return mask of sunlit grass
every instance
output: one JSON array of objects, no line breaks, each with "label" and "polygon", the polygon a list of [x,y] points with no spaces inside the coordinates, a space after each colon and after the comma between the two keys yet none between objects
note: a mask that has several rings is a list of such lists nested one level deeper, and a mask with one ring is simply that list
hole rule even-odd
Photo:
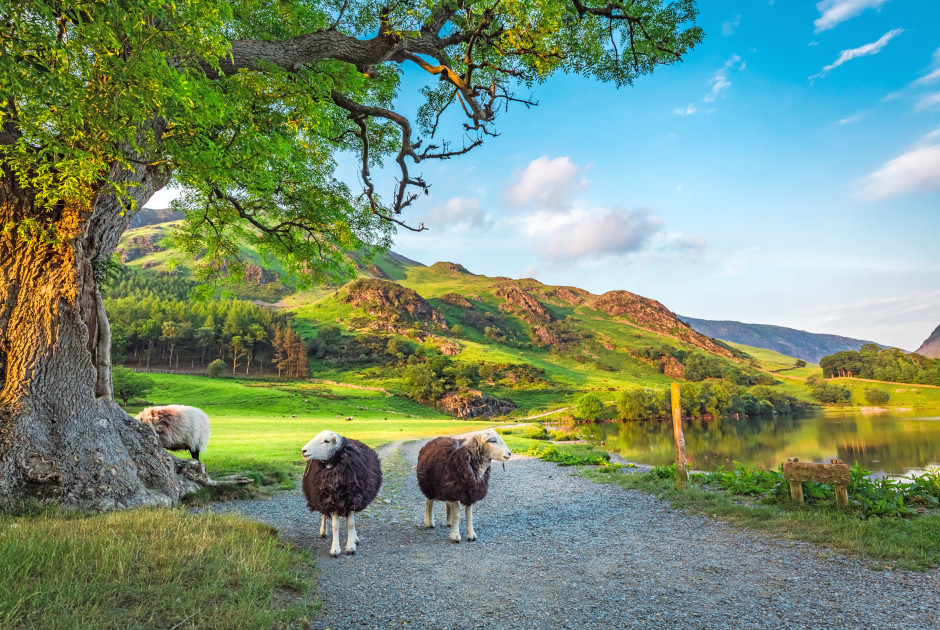
[{"label": "sunlit grass", "polygon": [[[202,408],[210,417],[211,435],[208,447],[200,457],[211,475],[232,472],[256,471],[283,480],[290,471],[298,472],[304,465],[299,453],[301,447],[322,430],[330,430],[375,446],[403,439],[414,439],[465,432],[493,425],[491,420],[457,421],[400,396],[388,396],[382,392],[330,385],[307,383],[285,384],[155,373],[151,375],[158,385],[146,396],[150,404],[185,404]],[[140,405],[127,408],[132,415],[139,411]]]},{"label": "sunlit grass", "polygon": [[312,617],[318,606],[310,600],[312,561],[310,555],[279,541],[271,527],[230,516],[206,514],[195,515],[174,509],[144,509],[99,515],[80,515],[45,511],[29,516],[0,515],[0,628],[74,629],[199,627],[204,628],[266,628]]}]

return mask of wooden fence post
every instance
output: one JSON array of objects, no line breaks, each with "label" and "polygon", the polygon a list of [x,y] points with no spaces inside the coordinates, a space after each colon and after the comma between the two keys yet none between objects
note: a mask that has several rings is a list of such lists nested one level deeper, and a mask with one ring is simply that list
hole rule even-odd
[{"label": "wooden fence post", "polygon": [[680,401],[680,383],[674,382],[671,386],[672,416],[673,420],[674,437],[676,446],[676,473],[675,486],[677,490],[684,490],[686,486],[686,482],[688,477],[686,465],[685,442],[682,427],[682,419]]}]

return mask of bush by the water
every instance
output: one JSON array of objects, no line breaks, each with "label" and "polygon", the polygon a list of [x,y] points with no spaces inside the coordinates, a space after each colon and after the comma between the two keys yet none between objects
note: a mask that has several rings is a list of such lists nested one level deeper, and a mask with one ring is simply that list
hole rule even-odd
[{"label": "bush by the water", "polygon": [[[856,463],[850,470],[851,480],[847,488],[849,496],[849,509],[857,513],[860,518],[912,516],[916,514],[916,505],[932,508],[940,507],[940,468],[930,468],[920,476],[909,479],[896,479],[885,477],[873,478],[870,472]],[[721,467],[710,473],[692,473],[689,478],[694,482],[719,488],[731,494],[758,497],[767,502],[780,503],[789,503],[789,483],[785,481],[782,472],[753,467],[735,461],[735,469],[728,471]],[[808,503],[821,502],[835,502],[835,491],[833,485],[814,482],[803,482],[804,496]],[[645,476],[657,479],[675,479],[676,465],[653,467]]]},{"label": "bush by the water", "polygon": [[881,389],[874,387],[864,389],[865,401],[872,405],[883,405],[888,403],[890,398],[889,393]]}]

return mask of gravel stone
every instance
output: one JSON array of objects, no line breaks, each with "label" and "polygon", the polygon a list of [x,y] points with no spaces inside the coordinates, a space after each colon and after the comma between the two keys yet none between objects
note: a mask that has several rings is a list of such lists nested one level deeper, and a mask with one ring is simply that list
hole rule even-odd
[{"label": "gravel stone", "polygon": [[[266,499],[212,504],[210,511],[235,511],[278,528],[283,539],[313,550],[318,560],[318,594],[324,605],[311,627],[338,630],[355,628],[478,629],[604,628],[940,628],[940,572],[872,571],[863,560],[808,543],[777,540],[765,534],[673,510],[665,502],[644,493],[592,482],[573,475],[573,470],[531,458],[515,456],[504,466],[493,465],[488,498],[474,507],[475,542],[451,543],[444,522],[444,504],[435,504],[436,529],[424,529],[424,498],[418,489],[413,468],[423,441],[390,444],[380,449],[385,480],[377,500],[356,519],[361,542],[356,556],[329,557],[330,539],[319,539],[319,515],[310,513],[298,489]],[[461,533],[465,538],[465,522],[461,508]]]}]

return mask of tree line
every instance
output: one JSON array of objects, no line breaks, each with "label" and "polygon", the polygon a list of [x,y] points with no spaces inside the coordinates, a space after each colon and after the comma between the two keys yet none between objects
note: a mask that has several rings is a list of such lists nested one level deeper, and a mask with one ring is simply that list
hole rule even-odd
[{"label": "tree line", "polygon": [[902,383],[940,385],[940,359],[935,359],[914,353],[908,353],[896,348],[884,349],[874,344],[864,344],[859,351],[843,351],[824,357],[820,361],[820,365],[826,378],[850,377]]},{"label": "tree line", "polygon": [[[788,394],[763,385],[748,388],[730,381],[708,380],[698,383],[681,383],[680,404],[683,417],[696,418],[737,414],[741,417],[799,413],[812,409],[810,405]],[[671,417],[671,391],[634,388],[623,392],[617,402],[618,417],[622,420],[642,420],[663,419]]]},{"label": "tree line", "polygon": [[234,299],[187,299],[195,286],[191,281],[177,278],[149,277],[126,269],[118,272],[108,288],[104,303],[111,326],[113,361],[130,367],[175,370],[207,369],[212,362],[220,360],[231,373],[249,375],[275,372],[281,376],[301,378],[309,375],[306,344],[291,327],[287,316],[249,301]]}]

